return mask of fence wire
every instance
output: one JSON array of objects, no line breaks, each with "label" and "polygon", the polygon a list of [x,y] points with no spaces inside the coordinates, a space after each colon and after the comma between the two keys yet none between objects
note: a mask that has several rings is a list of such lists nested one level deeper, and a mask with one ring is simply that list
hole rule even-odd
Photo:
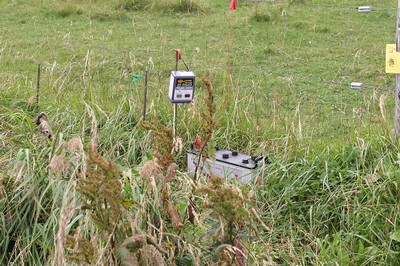
[{"label": "fence wire", "polygon": [[335,9],[352,9],[362,13],[363,12],[384,11],[397,11],[398,9],[399,8],[383,7],[374,7],[367,5],[369,4],[356,6],[350,5],[337,5],[318,3],[313,4],[311,3],[305,3],[294,1],[296,0],[290,1],[285,1],[263,0],[240,0],[240,2],[255,3],[277,4],[281,4],[294,5],[309,7],[319,7]]}]

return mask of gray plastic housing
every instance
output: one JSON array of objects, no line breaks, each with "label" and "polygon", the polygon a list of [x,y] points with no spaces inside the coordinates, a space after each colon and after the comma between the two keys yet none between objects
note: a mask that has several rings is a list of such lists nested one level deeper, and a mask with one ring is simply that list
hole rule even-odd
[{"label": "gray plastic housing", "polygon": [[170,77],[170,81],[168,97],[171,103],[188,103],[192,102],[194,96],[195,82],[195,74],[191,71],[182,71],[172,71]]}]

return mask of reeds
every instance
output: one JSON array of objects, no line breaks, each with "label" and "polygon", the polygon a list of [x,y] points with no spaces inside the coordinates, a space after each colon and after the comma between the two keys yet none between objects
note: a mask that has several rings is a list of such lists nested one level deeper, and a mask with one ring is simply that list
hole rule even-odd
[{"label": "reeds", "polygon": [[[117,109],[115,115],[108,113],[99,121],[82,126],[83,139],[75,135],[65,141],[59,134],[51,146],[32,137],[37,130],[30,117],[23,113],[10,115],[6,110],[2,117],[2,141],[10,150],[1,150],[0,187],[2,225],[0,230],[2,255],[0,259],[3,264],[33,264],[50,262],[60,265],[73,262],[86,264],[105,263],[156,263],[161,265],[180,261],[200,265],[235,261],[240,264],[262,265],[263,261],[271,263],[351,263],[378,261],[393,263],[396,259],[395,253],[398,247],[396,222],[399,218],[396,197],[399,192],[397,186],[398,148],[389,140],[378,138],[373,142],[362,139],[342,150],[329,150],[317,156],[288,161],[278,160],[269,165],[263,176],[263,184],[240,187],[234,184],[222,183],[221,179],[206,180],[199,176],[197,185],[185,174],[182,166],[172,163],[163,167],[156,159],[148,160],[145,156],[140,167],[126,167],[127,159],[118,159],[120,166],[105,158],[115,153],[104,144],[112,141],[106,138],[125,139],[120,136],[109,136],[124,127],[112,119],[121,117]],[[196,208],[195,222],[191,224],[186,216],[190,194]],[[142,147],[143,155],[152,150],[140,143],[143,137],[125,142],[136,147]],[[173,142],[169,133],[157,133],[162,144],[169,138],[171,145],[163,151],[171,153]],[[95,136],[98,149],[90,148],[84,153],[83,141],[92,145]],[[29,134],[18,136],[18,142],[9,141],[16,132]],[[125,136],[144,136],[148,138],[147,132],[135,132]],[[163,127],[159,124],[149,127],[154,131],[164,131]],[[300,112],[298,106],[297,115],[291,122],[294,126],[298,123]],[[96,120],[95,109],[85,115]],[[30,227],[35,234],[22,239]],[[66,166],[55,164],[56,160],[66,161]],[[51,123],[58,129],[58,118]],[[355,246],[360,253],[351,253]],[[161,151],[157,157],[165,159]]]}]

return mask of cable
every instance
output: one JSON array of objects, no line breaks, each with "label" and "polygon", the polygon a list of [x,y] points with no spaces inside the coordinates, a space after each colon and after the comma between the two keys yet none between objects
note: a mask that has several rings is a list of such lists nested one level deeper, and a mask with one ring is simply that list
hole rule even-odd
[{"label": "cable", "polygon": [[[311,81],[315,81],[316,80],[321,81],[327,84],[338,85],[352,88],[353,89],[361,89],[365,88],[368,89],[372,89],[384,91],[395,91],[395,88],[385,88],[374,86],[368,85],[361,83],[360,82],[361,86],[357,87],[352,87],[353,83],[354,84],[359,82],[344,82],[332,80],[328,80],[326,79],[309,76],[307,77],[302,76],[300,77],[290,73],[284,72],[286,73],[280,72],[275,72],[270,69],[257,68],[246,66],[231,66],[231,68],[238,69],[246,71],[255,71],[265,73],[263,74],[274,75],[280,77],[293,77],[297,80]],[[223,69],[223,67],[220,68]],[[215,69],[215,64],[214,67]]]},{"label": "cable", "polygon": [[367,85],[363,85],[363,88],[372,89],[384,91],[388,91],[395,92],[396,89],[394,88],[384,88],[372,86]]},{"label": "cable", "polygon": [[181,56],[180,60],[181,59],[185,66],[187,70],[187,71],[191,71],[190,70],[188,66],[185,62]]}]

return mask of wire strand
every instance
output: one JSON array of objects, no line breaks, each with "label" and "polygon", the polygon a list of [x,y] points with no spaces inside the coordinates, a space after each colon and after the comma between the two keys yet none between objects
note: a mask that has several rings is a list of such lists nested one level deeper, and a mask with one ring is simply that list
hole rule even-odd
[{"label": "wire strand", "polygon": [[[288,78],[289,77],[296,81],[306,81],[314,83],[317,82],[322,82],[328,84],[347,87],[351,87],[353,81],[351,82],[346,82],[329,79],[325,79],[320,77],[310,76],[305,76],[293,73],[283,72],[277,72],[272,70],[268,68],[263,68],[243,65],[237,66],[232,65],[228,66],[218,65],[211,65],[210,68],[215,69],[228,69],[232,70],[233,69],[241,71],[246,71],[257,72],[278,77]],[[57,70],[64,71],[73,69],[73,65],[70,65],[63,67],[59,65],[54,65],[56,64],[45,66],[41,63],[40,67],[45,71],[51,71]],[[368,85],[362,83],[361,88],[353,88],[356,89],[371,89],[383,91],[387,91],[394,92],[396,88],[388,88],[377,86]],[[188,71],[190,71],[189,67],[182,58],[181,59],[185,66]]]},{"label": "wire strand", "polygon": [[[247,2],[252,3],[261,2],[271,4],[278,4],[299,5],[303,6],[320,7],[334,8],[341,9],[355,9],[359,10],[358,9],[363,6],[345,6],[326,4],[316,4],[306,3],[296,2],[295,0],[291,1],[284,1],[264,0],[239,0],[242,2]],[[380,11],[394,11],[399,9],[397,8],[389,8],[385,7],[381,8],[376,8],[371,6],[367,6],[371,8],[371,10],[367,12]]]}]

